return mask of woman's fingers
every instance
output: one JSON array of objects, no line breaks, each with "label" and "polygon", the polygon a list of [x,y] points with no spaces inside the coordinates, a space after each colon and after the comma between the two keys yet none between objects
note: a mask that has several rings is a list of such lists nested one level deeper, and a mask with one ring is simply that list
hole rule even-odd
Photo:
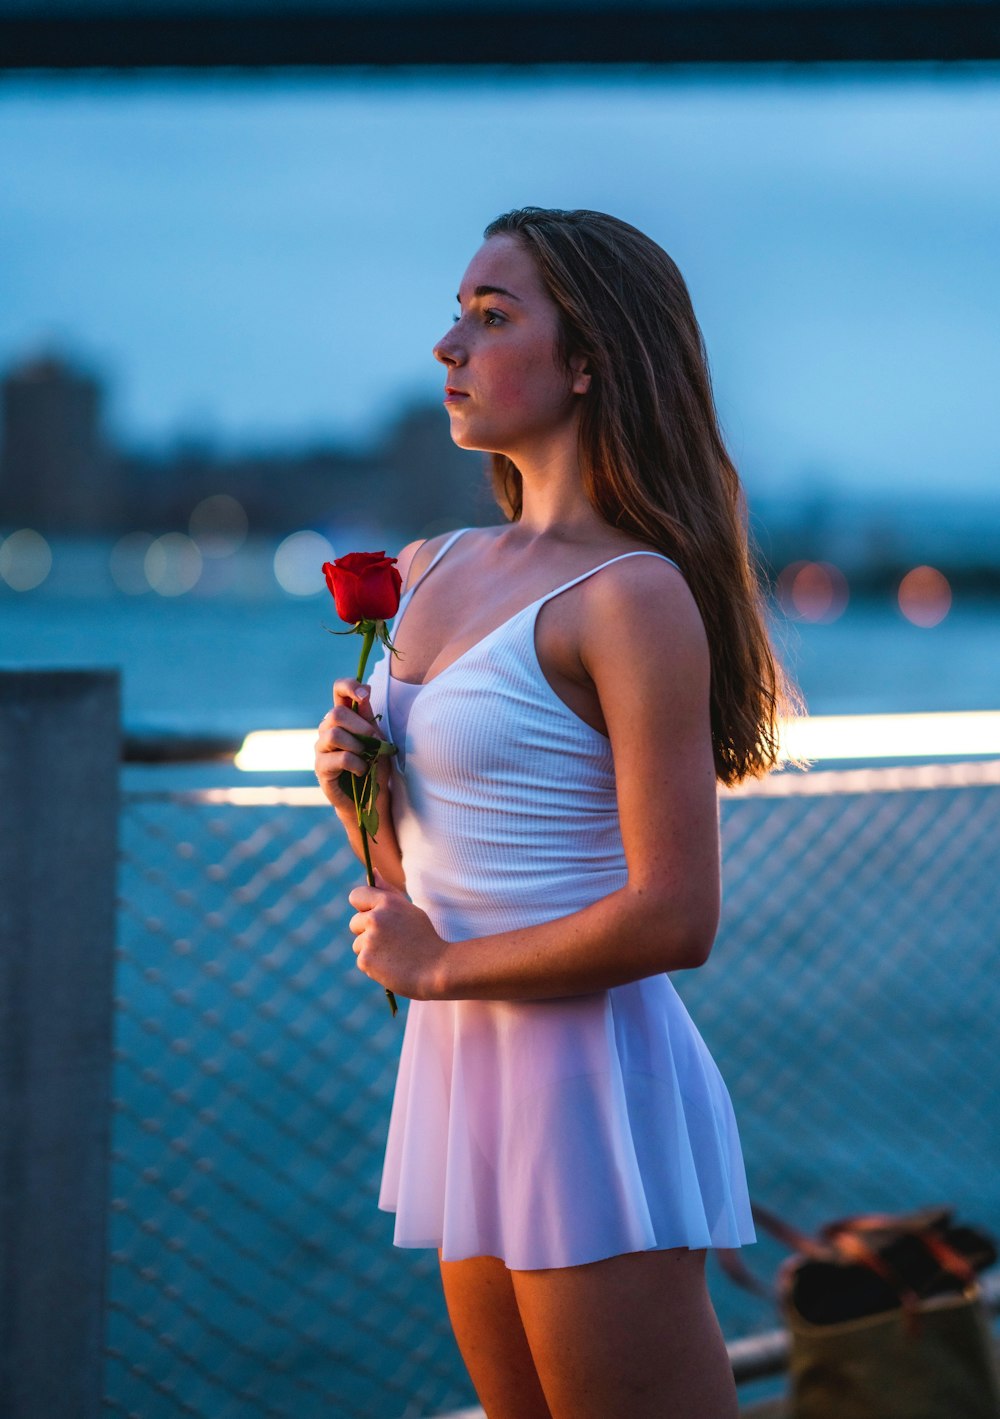
[{"label": "woman's fingers", "polygon": [[350,708],[356,701],[357,713],[369,723],[374,723],[374,716],[370,702],[370,686],[365,682],[361,682],[355,679],[343,678],[334,682],[333,689],[334,705],[345,705]]},{"label": "woman's fingers", "polygon": [[348,705],[336,704],[323,718],[318,727],[319,736],[330,736],[331,742],[338,747],[344,747],[356,750],[362,748],[357,739],[359,735],[383,737],[373,717],[366,718],[351,709]]},{"label": "woman's fingers", "polygon": [[367,762],[359,755],[339,750],[324,750],[318,748],[315,757],[315,771],[322,777],[334,778],[346,770],[357,776],[363,776],[367,771]]},{"label": "woman's fingers", "polygon": [[360,714],[349,707],[358,691],[366,691],[367,687],[355,680],[343,679],[334,683],[335,704],[320,722],[314,746],[315,754],[315,771],[319,777],[333,779],[346,769],[357,776],[366,774],[368,767],[358,735],[366,735],[384,738],[373,715],[366,695],[362,693],[359,703]]},{"label": "woman's fingers", "polygon": [[[339,803],[345,798],[339,784],[339,775],[346,770],[358,777],[365,775],[370,767],[358,736],[374,737],[384,740],[385,736],[380,729],[370,703],[368,684],[346,677],[333,682],[334,705],[320,721],[314,746],[315,754],[314,771],[328,798]],[[388,770],[387,760],[379,759],[377,771],[380,781],[384,781]],[[357,710],[351,707],[357,701]]]},{"label": "woman's fingers", "polygon": [[352,773],[363,776],[368,770],[367,760],[360,751],[361,746],[348,736],[349,743],[340,743],[331,734],[321,733],[314,743],[316,770],[327,774],[336,775],[346,769]]}]

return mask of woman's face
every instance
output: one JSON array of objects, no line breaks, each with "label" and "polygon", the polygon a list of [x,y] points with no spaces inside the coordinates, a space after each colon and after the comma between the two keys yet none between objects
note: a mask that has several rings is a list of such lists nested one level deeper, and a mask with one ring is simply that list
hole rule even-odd
[{"label": "woman's face", "polygon": [[574,427],[578,411],[577,395],[585,392],[590,380],[580,360],[573,361],[574,369],[568,372],[558,359],[559,312],[544,287],[528,249],[516,237],[501,234],[486,241],[473,258],[462,279],[458,297],[460,312],[451,328],[434,347],[434,355],[447,369],[445,404],[450,417],[452,438],[461,447],[505,454],[514,458]]}]

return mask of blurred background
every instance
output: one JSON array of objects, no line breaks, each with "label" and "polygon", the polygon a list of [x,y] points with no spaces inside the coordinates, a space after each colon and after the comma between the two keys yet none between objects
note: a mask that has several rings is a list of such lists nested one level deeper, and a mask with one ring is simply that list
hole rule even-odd
[{"label": "blurred background", "polygon": [[[815,717],[1000,710],[1000,22],[993,3],[637,3],[623,9],[585,0],[439,8],[412,0],[175,6],[1,0],[0,37],[0,668],[120,666],[126,730],[147,742],[313,726],[328,708],[332,679],[357,667],[320,578],[324,559],[499,519],[479,457],[452,446],[432,344],[451,322],[459,279],[490,218],[520,204],[606,209],[647,231],[682,268],[705,336],[722,425],[744,483],[778,646]],[[126,768],[122,778],[112,1136],[103,1412],[127,1416],[342,1415],[347,1419],[417,1419],[473,1401],[440,1303],[432,1254],[396,1254],[374,1201],[400,1030],[346,959],[345,893],[361,876],[306,773],[276,770],[264,783],[226,763]],[[847,758],[870,769],[779,775],[757,795],[722,802],[728,904],[711,964],[677,979],[735,1097],[754,1195],[805,1228],[854,1211],[952,1201],[985,1226],[1000,1224],[995,1134],[983,1128],[1000,1090],[995,1051],[1000,736],[966,752],[942,719],[920,769],[901,771],[866,719]],[[713,1295],[729,1341],[775,1326],[774,1310],[713,1274]],[[767,1276],[781,1254],[763,1239],[748,1260]]]},{"label": "blurred background", "polygon": [[431,345],[452,318],[458,281],[488,219],[514,205],[588,206],[615,212],[657,238],[683,269],[705,334],[723,428],[747,489],[753,531],[778,597],[777,637],[813,712],[989,708],[997,701],[1000,570],[1000,78],[990,66],[855,66],[477,71],[7,74],[0,85],[0,381],[0,609],[5,659],[123,664],[128,722],[192,720],[238,729],[317,722],[347,649],[320,629],[327,607],[317,568],[327,557],[500,517],[484,486],[481,458],[451,445]]}]

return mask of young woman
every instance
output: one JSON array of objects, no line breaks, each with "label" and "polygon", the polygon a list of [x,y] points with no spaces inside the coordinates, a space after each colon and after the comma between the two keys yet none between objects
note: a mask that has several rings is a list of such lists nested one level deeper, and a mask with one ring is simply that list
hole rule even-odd
[{"label": "young woman", "polygon": [[727,1088],[667,974],[705,962],[718,926],[720,879],[716,785],[766,771],[774,762],[784,683],[769,646],[747,542],[740,484],[719,432],[701,336],[681,274],[666,253],[632,226],[599,212],[526,209],[497,218],[461,280],[456,321],[436,345],[454,441],[492,455],[493,487],[506,521],[409,544],[397,558],[404,594],[391,633],[399,657],[382,656],[368,686],[339,679],[316,742],[316,774],[360,855],[353,804],[338,792],[337,774],[364,770],[354,735],[378,729],[400,749],[383,776],[385,810],[373,857],[380,885],[350,891],[358,967],[410,1001],[379,1205],[396,1213],[396,1244],[438,1247],[446,1300],[458,1343],[488,1419],[733,1419],[736,1387],[704,1277],[705,1250],[755,1241],[739,1138]]}]

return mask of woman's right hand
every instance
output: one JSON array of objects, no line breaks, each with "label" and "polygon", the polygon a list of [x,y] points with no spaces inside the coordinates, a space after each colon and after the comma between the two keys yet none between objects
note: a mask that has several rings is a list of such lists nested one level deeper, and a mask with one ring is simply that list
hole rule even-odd
[{"label": "woman's right hand", "polygon": [[[370,686],[355,679],[343,678],[333,682],[333,707],[321,720],[315,745],[314,770],[321,789],[328,800],[339,813],[349,811],[354,814],[354,796],[342,792],[337,780],[344,769],[359,777],[367,772],[367,764],[360,751],[362,747],[355,736],[359,734],[372,735],[384,741],[386,737],[379,728],[369,700]],[[377,776],[380,790],[386,788],[391,771],[391,756],[381,756],[377,761]],[[354,700],[358,705],[357,711],[350,708]]]}]

